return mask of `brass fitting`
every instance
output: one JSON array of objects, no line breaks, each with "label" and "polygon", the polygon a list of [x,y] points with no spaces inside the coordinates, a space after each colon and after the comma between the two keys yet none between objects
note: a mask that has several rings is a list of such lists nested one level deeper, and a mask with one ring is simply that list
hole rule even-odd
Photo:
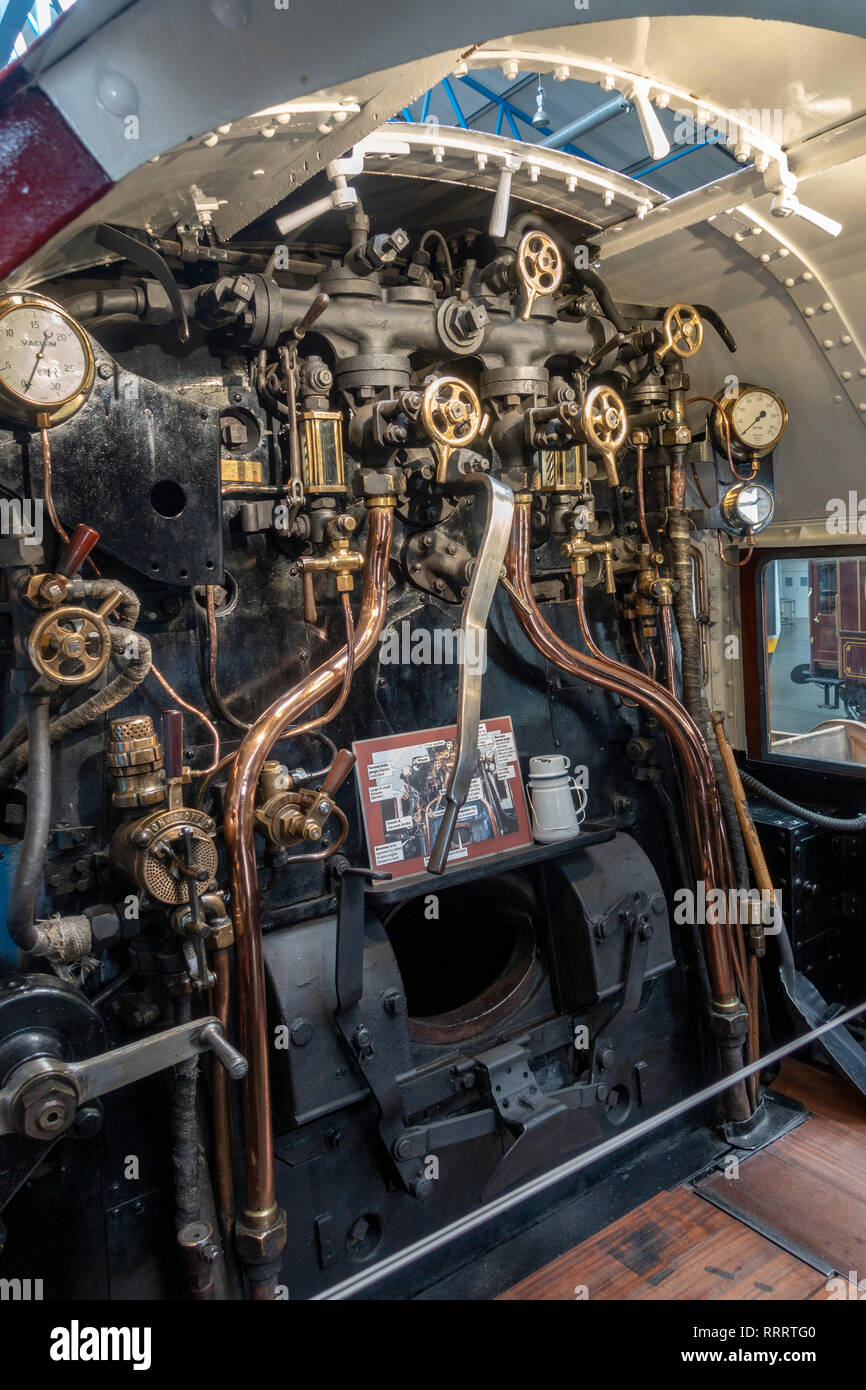
[{"label": "brass fitting", "polygon": [[356,526],[355,520],[350,514],[335,519],[328,526],[330,548],[323,556],[303,556],[299,561],[302,577],[305,622],[317,623],[317,611],[313,578],[316,573],[333,573],[336,577],[336,585],[338,593],[351,593],[354,586],[353,574],[363,567],[364,557],[361,552],[351,550],[349,536]]},{"label": "brass fitting", "polygon": [[277,1261],[287,1242],[286,1213],[275,1205],[268,1210],[260,1212],[247,1210],[237,1220],[235,1226],[235,1240],[237,1252],[243,1263],[248,1266],[263,1266]]},{"label": "brass fitting", "polygon": [[613,546],[611,541],[588,541],[584,532],[576,532],[573,537],[563,542],[561,546],[561,554],[572,561],[571,573],[576,576],[586,576],[589,557],[599,553],[602,557],[605,579],[605,592],[610,595],[615,594],[615,587],[613,567]]},{"label": "brass fitting", "polygon": [[68,578],[64,575],[49,573],[40,573],[29,577],[21,592],[22,597],[34,607],[45,609],[57,606],[65,600],[69,582]]},{"label": "brass fitting", "polygon": [[166,800],[167,792],[162,748],[150,716],[136,716],[131,718],[111,720],[107,760],[112,783],[112,801],[115,807],[122,809],[153,806]]}]

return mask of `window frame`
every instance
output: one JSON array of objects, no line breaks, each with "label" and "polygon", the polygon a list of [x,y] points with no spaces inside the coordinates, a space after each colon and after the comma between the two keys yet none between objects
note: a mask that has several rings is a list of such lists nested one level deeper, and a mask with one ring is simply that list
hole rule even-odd
[{"label": "window frame", "polygon": [[772,751],[769,744],[768,701],[766,649],[766,620],[764,598],[764,569],[774,560],[797,559],[809,560],[866,558],[866,535],[861,546],[854,543],[829,545],[799,545],[757,548],[739,572],[741,632],[747,757],[750,761],[772,767],[818,772],[860,781],[866,777],[866,764],[837,763],[825,759],[807,758]]}]

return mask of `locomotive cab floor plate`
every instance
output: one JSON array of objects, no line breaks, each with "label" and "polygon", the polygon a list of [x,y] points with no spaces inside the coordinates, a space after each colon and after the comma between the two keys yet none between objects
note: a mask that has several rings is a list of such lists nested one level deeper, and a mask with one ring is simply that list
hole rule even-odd
[{"label": "locomotive cab floor plate", "polygon": [[810,1112],[804,1122],[754,1154],[730,1151],[739,1161],[738,1179],[725,1178],[724,1167],[657,1195],[499,1296],[508,1300],[741,1300],[823,1300],[841,1295],[828,1279],[860,1270],[861,1287],[866,1287],[866,1237],[861,1216],[866,1195],[866,1102],[845,1080],[790,1059],[774,1084],[781,1094],[803,1102]]}]

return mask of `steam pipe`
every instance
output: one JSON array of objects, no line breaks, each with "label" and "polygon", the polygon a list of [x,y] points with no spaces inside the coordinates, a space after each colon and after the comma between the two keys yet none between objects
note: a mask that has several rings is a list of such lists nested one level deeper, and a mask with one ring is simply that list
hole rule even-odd
[{"label": "steam pipe", "polygon": [[[684,765],[686,784],[691,790],[689,811],[698,866],[709,891],[717,886],[729,889],[724,868],[727,860],[712,764],[705,742],[687,711],[662,687],[640,673],[601,655],[584,655],[568,645],[549,628],[536,605],[529,578],[530,494],[518,494],[515,499],[515,519],[511,545],[506,558],[506,574],[521,602],[512,602],[513,610],[528,639],[544,657],[565,672],[599,685],[625,698],[632,697],[657,720],[669,736]],[[706,925],[706,949],[715,1009],[726,1011],[738,1008],[730,951],[720,923],[711,919]],[[581,588],[578,582],[578,613],[583,631],[587,630]]]},{"label": "steam pipe", "polygon": [[[226,791],[225,835],[236,946],[236,964],[240,1042],[250,1067],[243,1085],[246,1181],[246,1207],[236,1227],[241,1256],[248,1267],[253,1298],[273,1298],[275,1273],[286,1238],[285,1214],[277,1209],[274,1176],[265,977],[254,839],[254,799],[262,767],[283,730],[309,708],[342,683],[349,652],[346,646],[276,700],[258,719],[243,740],[233,761]],[[367,499],[369,521],[361,606],[355,632],[355,668],[359,668],[372,651],[384,624],[395,499],[392,495]]]}]

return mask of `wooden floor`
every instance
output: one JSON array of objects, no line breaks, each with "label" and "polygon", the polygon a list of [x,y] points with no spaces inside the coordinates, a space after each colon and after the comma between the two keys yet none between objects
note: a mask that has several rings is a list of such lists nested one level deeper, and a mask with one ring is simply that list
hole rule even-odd
[{"label": "wooden floor", "polygon": [[[743,1214],[739,1219],[686,1187],[663,1192],[502,1294],[505,1300],[725,1300],[824,1299],[841,1296],[841,1286],[819,1270],[822,1263],[845,1276],[856,1270],[861,1289],[866,1289],[866,1101],[843,1079],[791,1059],[784,1066],[775,1088],[802,1102],[812,1114],[801,1126],[742,1162],[736,1183],[716,1173],[710,1180],[708,1191],[724,1203],[730,1198]],[[774,1240],[747,1225],[749,1218],[774,1235]],[[819,1268],[799,1256],[814,1255]]]}]

